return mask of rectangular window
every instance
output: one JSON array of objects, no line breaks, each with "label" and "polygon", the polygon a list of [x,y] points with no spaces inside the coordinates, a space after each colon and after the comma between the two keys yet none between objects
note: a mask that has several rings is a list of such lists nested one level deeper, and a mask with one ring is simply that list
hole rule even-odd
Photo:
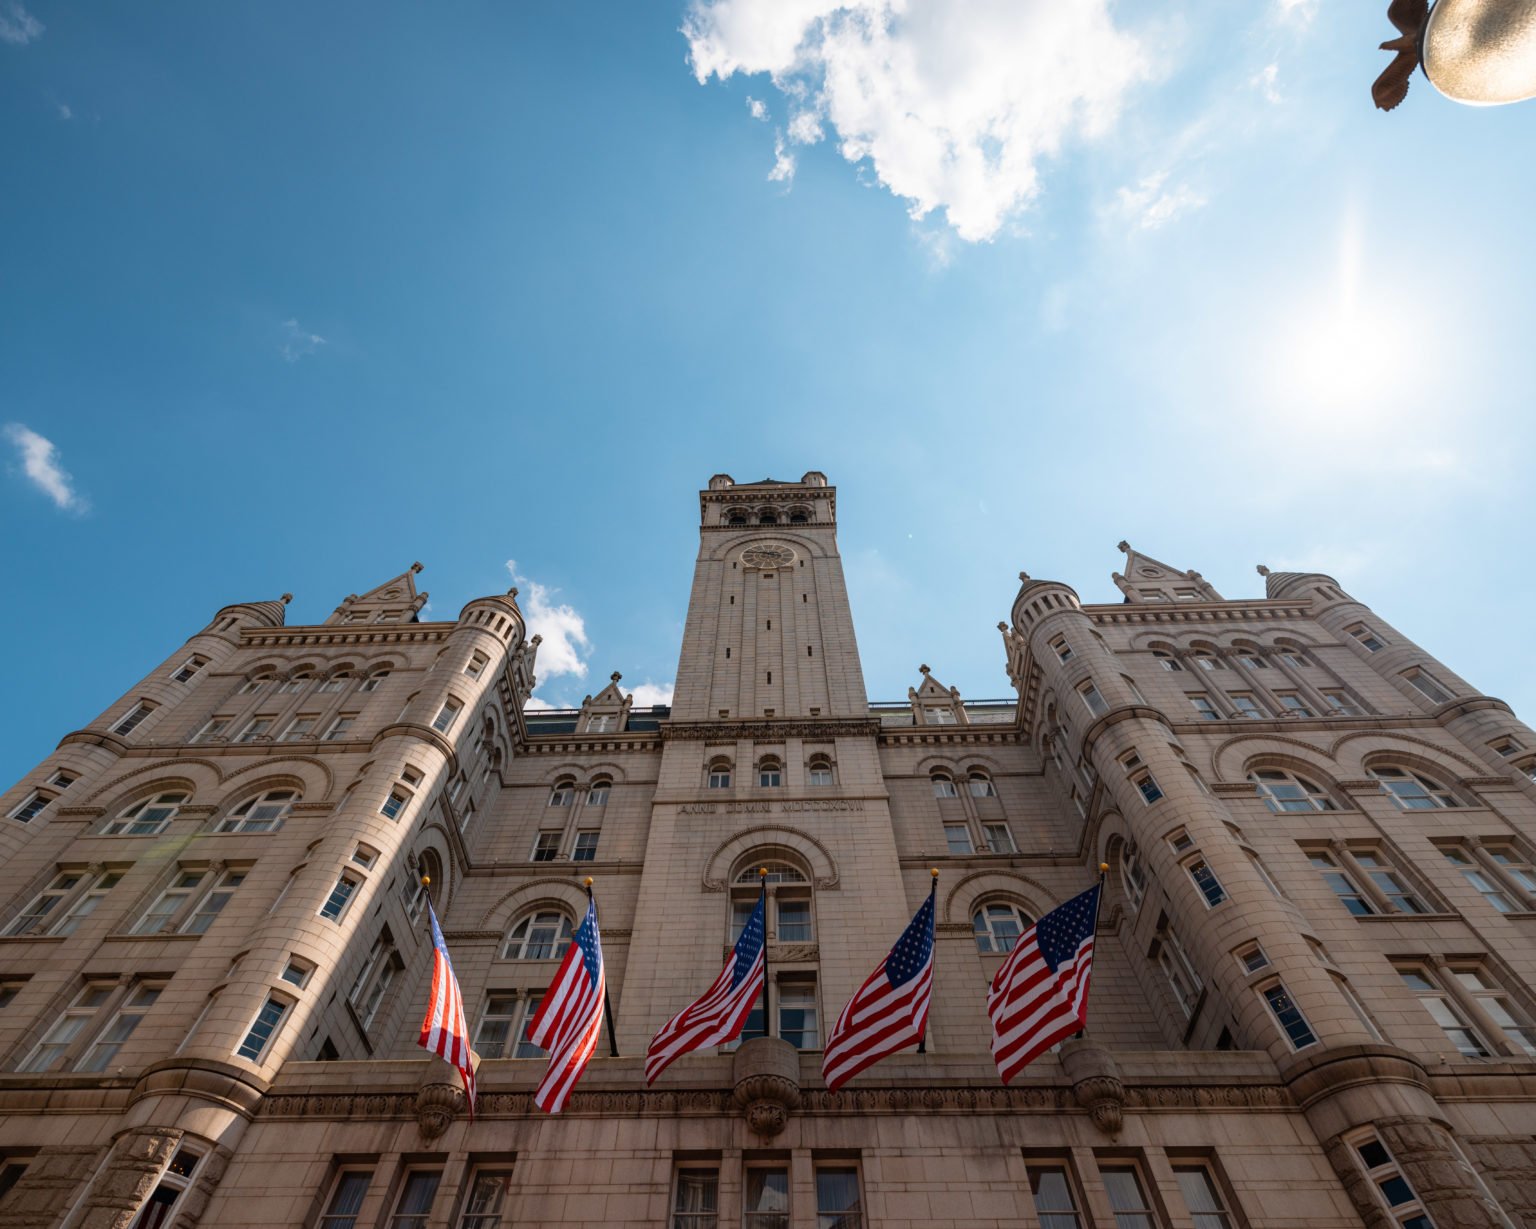
[{"label": "rectangular window", "polygon": [[441,733],[445,733],[451,729],[463,705],[458,700],[449,698],[442,706],[432,724],[432,728]]},{"label": "rectangular window", "polygon": [[1174,1174],[1195,1229],[1231,1229],[1234,1223],[1222,1197],[1221,1190],[1211,1170],[1204,1164],[1186,1163],[1173,1165]]},{"label": "rectangular window", "polygon": [[1375,909],[1354,882],[1337,864],[1329,854],[1319,851],[1308,853],[1311,864],[1318,870],[1325,882],[1349,911],[1356,916],[1369,916],[1375,914]]},{"label": "rectangular window", "polygon": [[473,1173],[459,1229],[501,1229],[507,1223],[504,1219],[511,1196],[512,1171],[508,1169],[477,1169]]},{"label": "rectangular window", "polygon": [[178,931],[184,934],[203,934],[210,928],[244,880],[246,872],[242,870],[226,870],[201,899]]},{"label": "rectangular window", "polygon": [[1203,983],[1173,929],[1166,925],[1159,931],[1156,958],[1182,1010],[1187,1018],[1192,1015],[1203,991]]},{"label": "rectangular window", "polygon": [[1073,651],[1063,635],[1057,635],[1050,640],[1049,644],[1058,657],[1060,663],[1066,663],[1073,659],[1074,655]]},{"label": "rectangular window", "polygon": [[1449,702],[1453,697],[1432,676],[1422,669],[1412,669],[1402,675],[1412,686],[1433,703],[1439,704]]},{"label": "rectangular window", "polygon": [[924,712],[926,724],[939,725],[956,724],[957,720],[953,708],[945,707],[930,706],[925,708]]},{"label": "rectangular window", "polygon": [[1370,1181],[1377,1195],[1388,1209],[1393,1223],[1405,1229],[1433,1229],[1433,1225],[1422,1203],[1385,1146],[1376,1134],[1368,1131],[1350,1140],[1358,1162]]},{"label": "rectangular window", "polygon": [[54,935],[72,935],[86,919],[93,914],[107,894],[123,877],[122,872],[103,872],[83,895],[79,896],[68,912],[49,932]]},{"label": "rectangular window", "polygon": [[314,969],[313,965],[297,957],[291,957],[280,975],[281,979],[299,988],[303,988],[307,983]]},{"label": "rectangular window", "polygon": [[1352,855],[1356,863],[1386,899],[1391,910],[1408,914],[1422,914],[1430,911],[1419,896],[1406,883],[1403,877],[1383,855],[1377,851],[1353,850]]},{"label": "rectangular window", "polygon": [[339,876],[331,892],[319,910],[319,916],[336,922],[344,913],[360,882],[357,878],[344,871]]},{"label": "rectangular window", "polygon": [[275,995],[268,995],[249,1028],[236,1052],[240,1057],[253,1061],[258,1061],[287,1013],[291,1004]]},{"label": "rectangular window", "polygon": [[1251,974],[1259,971],[1269,966],[1270,962],[1261,945],[1255,942],[1239,949],[1236,954],[1239,963],[1246,973]]},{"label": "rectangular window", "polygon": [[267,734],[272,724],[272,717],[258,717],[251,720],[241,731],[236,741],[240,743],[249,743]]},{"label": "rectangular window", "polygon": [[1404,984],[1415,996],[1454,1048],[1465,1057],[1474,1058],[1488,1057],[1489,1051],[1481,1039],[1466,1020],[1447,992],[1435,981],[1432,973],[1426,967],[1408,966],[1397,970]]},{"label": "rectangular window", "polygon": [[44,933],[62,902],[69,898],[85,876],[80,872],[63,872],[58,875],[16,918],[5,931],[6,936],[14,936]]},{"label": "rectangular window", "polygon": [[132,732],[153,710],[155,706],[147,701],[140,701],[111,728],[112,733],[120,735],[126,735]]},{"label": "rectangular window", "polygon": [[943,826],[947,845],[947,851],[951,854],[965,855],[974,852],[968,828],[964,825],[947,825]]},{"label": "rectangular window", "polygon": [[1040,1223],[1040,1229],[1083,1229],[1073,1182],[1065,1165],[1029,1165],[1027,1171],[1034,1207]]},{"label": "rectangular window", "polygon": [[1536,896],[1536,870],[1529,859],[1513,845],[1486,843],[1483,848],[1486,854],[1519,888],[1528,893]]},{"label": "rectangular window", "polygon": [[19,805],[9,813],[9,817],[24,823],[29,822],[40,814],[52,800],[50,796],[35,790]]},{"label": "rectangular window", "polygon": [[719,1174],[717,1168],[689,1167],[679,1169],[676,1176],[671,1229],[717,1229],[719,1221]]},{"label": "rectangular window", "polygon": [[347,1170],[338,1174],[325,1211],[320,1218],[317,1229],[356,1229],[359,1213],[372,1178],[372,1172],[363,1170]]},{"label": "rectangular window", "polygon": [[345,737],[355,722],[355,715],[341,715],[336,718],[326,732],[325,740],[330,741],[340,740]]},{"label": "rectangular window", "polygon": [[71,1045],[85,1030],[97,1013],[108,1001],[113,991],[112,983],[95,982],[86,984],[43,1036],[40,1041],[17,1068],[19,1072],[38,1073],[51,1070],[60,1062]]},{"label": "rectangular window", "polygon": [[802,898],[775,896],[776,936],[780,942],[812,942],[813,936],[810,900]]},{"label": "rectangular window", "polygon": [[1513,738],[1505,737],[1488,744],[1500,757],[1510,758],[1523,749],[1521,744]]},{"label": "rectangular window", "polygon": [[286,742],[307,740],[311,738],[318,720],[318,716],[310,714],[297,717],[292,721],[283,734],[282,740]]},{"label": "rectangular window", "polygon": [[1261,719],[1266,715],[1251,694],[1234,692],[1229,695],[1238,717],[1246,719]]},{"label": "rectangular window", "polygon": [[391,791],[381,806],[380,811],[386,818],[397,819],[406,808],[410,800],[410,795],[399,788]]},{"label": "rectangular window", "polygon": [[175,923],[202,883],[206,872],[201,870],[184,871],[178,873],[172,882],[151,905],[130,932],[136,935],[150,935],[170,932],[175,929]]},{"label": "rectangular window", "polygon": [[615,730],[616,724],[616,717],[612,715],[591,715],[587,721],[587,731],[601,733],[611,732]]},{"label": "rectangular window", "polygon": [[1108,707],[1100,692],[1092,682],[1087,682],[1080,685],[1077,689],[1084,705],[1092,717],[1097,717],[1108,711]]},{"label": "rectangular window", "polygon": [[791,980],[787,978],[780,981],[777,998],[777,1008],[779,1024],[778,1036],[797,1049],[808,1050],[820,1047],[816,995],[814,982],[807,980]]},{"label": "rectangular window", "polygon": [[387,930],[378,939],[354,982],[348,997],[365,1031],[371,1028],[388,991],[403,965]]},{"label": "rectangular window", "polygon": [[1264,988],[1261,992],[1266,1002],[1294,1049],[1299,1050],[1317,1042],[1316,1038],[1304,1016],[1281,983],[1276,982]]},{"label": "rectangular window", "polygon": [[1363,710],[1346,692],[1331,690],[1322,693],[1329,706],[1330,711],[1333,715],[1342,716],[1363,716]]},{"label": "rectangular window", "polygon": [[75,1069],[82,1072],[102,1072],[112,1065],[123,1045],[131,1036],[144,1016],[157,1000],[164,988],[159,985],[141,984],[135,988],[105,1028],[83,1055]]},{"label": "rectangular window", "polygon": [[1227,898],[1227,894],[1207,862],[1202,858],[1186,863],[1186,869],[1200,892],[1209,909],[1224,902]]},{"label": "rectangular window", "polygon": [[516,993],[488,992],[474,1035],[474,1050],[483,1058],[501,1058],[510,1057],[511,1040],[514,1035],[520,1001]]},{"label": "rectangular window", "polygon": [[1529,1017],[1491,977],[1484,969],[1476,967],[1452,969],[1452,975],[1462,988],[1501,1031],[1511,1047],[1527,1056],[1536,1057],[1536,1028],[1532,1027]]},{"label": "rectangular window", "polygon": [[188,659],[170,675],[173,680],[179,682],[186,682],[199,672],[208,663],[208,659],[202,656],[194,655]]},{"label": "rectangular window", "polygon": [[789,1177],[787,1168],[768,1168],[752,1167],[747,1170],[743,1204],[743,1229],[790,1229]]},{"label": "rectangular window", "polygon": [[1377,652],[1385,647],[1385,643],[1368,627],[1361,622],[1346,628],[1346,632],[1370,652]]},{"label": "rectangular window", "polygon": [[1010,830],[1006,824],[998,823],[986,823],[982,825],[988,851],[992,853],[1008,854],[1017,853],[1017,847]]},{"label": "rectangular window", "polygon": [[414,1170],[408,1172],[403,1183],[390,1224],[390,1229],[426,1229],[428,1219],[442,1176],[441,1171]]},{"label": "rectangular window", "polygon": [[477,680],[481,675],[489,662],[489,657],[484,653],[477,650],[473,652],[471,657],[464,669],[464,674],[473,679]]},{"label": "rectangular window", "polygon": [[572,861],[592,861],[596,859],[600,835],[599,830],[583,830],[577,832],[572,854]]},{"label": "rectangular window", "polygon": [[1128,1164],[1100,1165],[1100,1171],[1118,1229],[1160,1229],[1157,1215],[1149,1203],[1141,1177],[1136,1167]]},{"label": "rectangular window", "polygon": [[1299,694],[1287,692],[1276,692],[1276,697],[1280,700],[1282,707],[1282,713],[1302,717],[1310,717],[1314,715],[1312,711]]},{"label": "rectangular window", "polygon": [[1151,773],[1143,770],[1131,779],[1137,788],[1146,804],[1150,805],[1162,799],[1164,795]]},{"label": "rectangular window", "polygon": [[1222,716],[1209,696],[1204,693],[1192,693],[1187,696],[1195,711],[1203,720],[1220,720]]},{"label": "rectangular window", "polygon": [[221,716],[210,719],[195,733],[191,740],[194,744],[226,736],[230,718]]},{"label": "rectangular window", "polygon": [[856,1167],[843,1165],[823,1165],[817,1167],[815,1173],[817,1199],[818,1229],[863,1229],[864,1221],[860,1191],[859,1175]]},{"label": "rectangular window", "polygon": [[534,848],[531,855],[531,862],[550,862],[558,859],[560,850],[561,833],[557,831],[545,831],[538,834]]}]

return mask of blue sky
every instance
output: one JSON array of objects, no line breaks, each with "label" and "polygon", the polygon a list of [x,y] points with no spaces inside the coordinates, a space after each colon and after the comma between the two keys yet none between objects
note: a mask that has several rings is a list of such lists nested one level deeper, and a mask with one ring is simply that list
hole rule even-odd
[{"label": "blue sky", "polygon": [[1109,601],[1118,539],[1207,576],[1229,597],[1259,593],[1254,564],[1323,569],[1486,691],[1536,708],[1536,672],[1525,649],[1531,436],[1532,104],[1482,111],[1444,101],[1419,77],[1396,113],[1377,114],[1368,96],[1390,28],[1376,5],[1332,0],[1177,0],[1162,6],[910,0],[894,19],[879,0],[839,10],[818,0],[728,0],[707,4],[62,4],[0,0],[0,423],[0,534],[9,576],[0,775],[14,780],[229,602],[295,593],[290,621],[320,621],[341,600],[422,560],[434,618],[509,584],[509,559],[550,634],[541,698],[577,702],[617,668],[630,686],[671,682],[696,544],[697,489],[716,471],[747,479],[824,470],[840,489],[841,538],[871,697],[901,698],[922,661],[971,698],[1006,692],[998,634],[1023,568]]}]

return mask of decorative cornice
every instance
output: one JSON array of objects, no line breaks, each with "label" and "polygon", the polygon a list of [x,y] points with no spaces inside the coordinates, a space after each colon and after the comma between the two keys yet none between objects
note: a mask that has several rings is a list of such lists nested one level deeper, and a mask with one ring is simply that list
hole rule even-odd
[{"label": "decorative cornice", "polygon": [[662,721],[659,726],[662,741],[770,741],[788,738],[817,739],[833,739],[839,737],[874,737],[880,733],[879,719],[862,717],[832,718],[787,717],[779,718],[723,719],[695,722]]},{"label": "decorative cornice", "polygon": [[[344,625],[336,628],[309,626],[247,630],[242,636],[242,644],[246,646],[283,648],[368,645],[372,644],[429,643],[443,640],[458,627],[457,623],[435,622],[411,624],[367,624],[365,630]],[[379,630],[386,627],[394,630]]]},{"label": "decorative cornice", "polygon": [[1247,601],[1103,604],[1084,604],[1080,610],[1098,625],[1237,622],[1252,620],[1272,620],[1306,617],[1311,608],[1311,603],[1291,600],[1260,600]]},{"label": "decorative cornice", "polygon": [[1018,744],[1026,741],[1023,729],[1017,725],[989,724],[982,725],[933,727],[882,727],[879,736],[879,742],[886,745],[910,745],[956,743],[995,743]]}]

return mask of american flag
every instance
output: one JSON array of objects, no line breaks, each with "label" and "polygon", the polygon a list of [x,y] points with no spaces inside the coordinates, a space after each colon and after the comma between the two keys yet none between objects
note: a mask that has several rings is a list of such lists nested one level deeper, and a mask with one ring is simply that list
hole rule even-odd
[{"label": "american flag", "polygon": [[732,1041],[739,1035],[765,982],[765,892],[749,917],[721,973],[704,995],[675,1016],[659,1030],[647,1049],[646,1078],[649,1085],[675,1059],[683,1053]]},{"label": "american flag", "polygon": [[837,1090],[845,1081],[887,1056],[923,1040],[929,1007],[933,965],[936,885],[892,949],[846,1005],[826,1043],[822,1071],[828,1089]]},{"label": "american flag", "polygon": [[993,1025],[992,1052],[1004,1085],[1025,1066],[1042,1052],[1083,1028],[1085,1021],[1101,883],[1044,915],[1019,937],[1010,955],[994,976],[988,994],[987,1009]]},{"label": "american flag", "polygon": [[428,905],[433,948],[433,969],[429,1002],[418,1041],[419,1045],[446,1060],[461,1073],[468,1107],[469,1117],[473,1118],[475,1102],[475,1069],[480,1057],[471,1049],[462,995],[437,918],[429,900]]},{"label": "american flag", "polygon": [[589,900],[588,910],[530,1025],[529,1040],[550,1053],[549,1067],[534,1096],[534,1103],[545,1112],[558,1113],[563,1108],[598,1043],[604,1013],[605,975],[595,902]]}]

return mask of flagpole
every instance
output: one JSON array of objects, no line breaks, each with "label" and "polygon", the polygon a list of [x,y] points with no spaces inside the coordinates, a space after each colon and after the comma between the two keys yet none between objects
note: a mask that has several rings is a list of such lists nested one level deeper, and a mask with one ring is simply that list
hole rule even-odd
[{"label": "flagpole", "polygon": [[[1095,953],[1098,945],[1098,930],[1107,872],[1109,868],[1108,863],[1100,863],[1099,893],[1095,903],[1095,913],[1093,930]],[[1084,1015],[1084,1026],[1074,1035],[1073,1040],[1084,1038],[1086,1034],[1086,1020],[1088,999],[1091,994],[1091,978],[1083,999]]]},{"label": "flagpole", "polygon": [[768,925],[766,897],[766,889],[768,870],[766,866],[761,866],[759,870],[761,893],[761,903],[764,921],[763,948],[763,1037],[772,1036],[772,1019],[770,1011],[770,996],[771,980],[768,962],[768,946],[767,935]]},{"label": "flagpole", "polygon": [[[933,917],[936,923],[936,894],[937,880],[939,876],[939,871],[936,867],[931,869],[931,881],[930,898],[933,902],[934,908]],[[926,1017],[925,1017],[923,1034],[919,1039],[916,1050],[917,1054],[926,1054]],[[931,950],[930,955],[931,961],[936,955],[936,951]],[[934,936],[930,932],[930,944]]]},{"label": "flagpole", "polygon": [[[610,1001],[608,995],[605,981],[603,999],[604,1016],[610,1038],[610,1052],[612,1057],[619,1057]],[[594,881],[589,875],[584,881],[585,890],[590,906],[595,909],[595,903],[592,886]]]}]

